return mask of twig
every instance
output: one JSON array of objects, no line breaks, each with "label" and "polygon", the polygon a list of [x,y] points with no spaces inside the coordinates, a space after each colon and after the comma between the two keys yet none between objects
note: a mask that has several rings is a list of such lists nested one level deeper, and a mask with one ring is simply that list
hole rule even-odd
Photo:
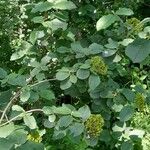
[{"label": "twig", "polygon": [[[8,118],[6,114],[5,113],[5,117],[8,122]],[[3,113],[2,109],[1,111],[0,109],[0,113]]]},{"label": "twig", "polygon": [[12,122],[23,115],[25,113],[39,112],[43,112],[43,110],[41,109],[34,109],[32,110],[31,110],[24,112],[21,113],[8,121],[0,125],[0,127],[4,126]]},{"label": "twig", "polygon": [[11,104],[12,104],[14,100],[18,98],[20,94],[20,89],[11,99],[10,101],[5,108],[0,119],[0,125],[7,111],[11,106]]},{"label": "twig", "polygon": [[[7,111],[11,106],[14,100],[15,100],[20,96],[21,88],[10,100],[10,101],[5,108],[0,119],[0,124],[1,124],[4,117],[7,112]],[[55,78],[53,79],[47,79],[39,82],[32,85],[29,86],[32,87],[33,87],[45,82],[57,80]],[[27,80],[28,84],[32,81],[32,77],[31,77]]]},{"label": "twig", "polygon": [[45,82],[54,81],[57,79],[55,78],[53,79],[49,79],[43,80],[34,84],[30,85],[30,87],[33,87]]}]

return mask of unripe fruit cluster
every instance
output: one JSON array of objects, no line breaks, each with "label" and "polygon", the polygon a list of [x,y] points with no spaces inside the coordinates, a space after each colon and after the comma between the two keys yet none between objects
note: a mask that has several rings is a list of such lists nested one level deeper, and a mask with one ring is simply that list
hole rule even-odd
[{"label": "unripe fruit cluster", "polygon": [[145,99],[143,95],[144,94],[138,93],[137,93],[135,97],[135,100],[136,106],[139,110],[140,111],[144,111],[145,105]]},{"label": "unripe fruit cluster", "polygon": [[42,139],[42,137],[38,134],[40,133],[32,133],[28,135],[27,138],[30,142],[31,141],[38,143],[41,143]]},{"label": "unripe fruit cluster", "polygon": [[143,24],[142,24],[139,22],[141,21],[136,18],[132,18],[127,20],[127,24],[129,24],[130,25],[132,30],[133,30],[134,33],[138,33],[142,31],[143,29]]},{"label": "unripe fruit cluster", "polygon": [[96,73],[100,75],[106,75],[107,73],[107,66],[103,60],[102,57],[98,56],[94,56],[96,57],[92,57],[91,60],[91,69]]},{"label": "unripe fruit cluster", "polygon": [[102,129],[102,128],[104,125],[104,121],[103,117],[99,114],[92,114],[87,120],[85,123],[85,127],[89,136],[92,137],[96,137],[101,133]]}]

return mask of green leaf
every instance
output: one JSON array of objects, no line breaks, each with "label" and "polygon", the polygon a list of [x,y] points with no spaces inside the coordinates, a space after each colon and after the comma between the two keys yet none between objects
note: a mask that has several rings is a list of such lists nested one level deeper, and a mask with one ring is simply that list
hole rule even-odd
[{"label": "green leaf", "polygon": [[77,82],[77,78],[73,73],[70,77],[70,81],[75,84]]},{"label": "green leaf", "polygon": [[127,46],[134,41],[133,39],[129,38],[125,39],[122,41],[118,43],[122,44],[120,45]]},{"label": "green leaf", "polygon": [[55,97],[54,93],[50,90],[41,90],[39,94],[42,98],[49,100],[51,100],[55,99]]},{"label": "green leaf", "polygon": [[71,108],[70,110],[66,105],[62,105],[62,107],[52,107],[53,113],[58,114],[66,115],[71,114],[72,110],[71,112]]},{"label": "green leaf", "polygon": [[37,127],[36,121],[34,117],[29,115],[30,114],[26,114],[23,118],[25,125],[29,127],[31,129],[36,129]]},{"label": "green leaf", "polygon": [[133,62],[134,63],[139,63],[145,60],[147,56],[148,57],[150,53],[150,42],[149,40],[141,39],[136,39],[135,41],[128,45],[125,51],[125,53]]},{"label": "green leaf", "polygon": [[23,102],[29,101],[28,100],[30,97],[30,90],[28,88],[24,88],[21,93],[20,96],[20,100]]},{"label": "green leaf", "polygon": [[48,119],[50,122],[54,122],[56,119],[56,115],[50,115],[48,118]]},{"label": "green leaf", "polygon": [[126,98],[129,102],[133,102],[135,97],[135,94],[132,90],[124,88],[122,91],[122,93]]},{"label": "green leaf", "polygon": [[110,38],[108,40],[108,44],[105,45],[106,48],[110,49],[114,49],[118,48],[119,45],[118,42],[115,41]]},{"label": "green leaf", "polygon": [[16,148],[16,150],[44,150],[44,145],[42,143],[38,143],[30,141],[27,141],[26,143]]},{"label": "green leaf", "polygon": [[42,23],[44,27],[50,28],[53,30],[51,31],[56,31],[57,29],[61,29],[66,30],[67,29],[67,25],[69,25],[65,22],[61,21],[60,20],[56,18],[56,19],[51,20],[53,21],[47,21]]},{"label": "green leaf", "polygon": [[8,75],[7,78],[7,83],[11,85],[15,85],[16,87],[16,85],[23,86],[23,88],[26,84],[26,80],[25,76],[13,73],[12,73]]},{"label": "green leaf", "polygon": [[21,129],[17,129],[12,133],[8,136],[9,141],[10,140],[14,142],[13,143],[20,145],[20,144],[24,144],[27,140],[27,132],[25,130]]},{"label": "green leaf", "polygon": [[110,142],[111,140],[111,136],[109,131],[107,130],[103,130],[100,135],[100,140],[106,142]]},{"label": "green leaf", "polygon": [[108,28],[108,27],[114,23],[114,22],[119,20],[118,17],[112,14],[108,14],[110,15],[106,15],[102,17],[97,21],[96,26],[97,31]]},{"label": "green leaf", "polygon": [[0,79],[2,79],[6,77],[7,75],[7,73],[4,69],[0,68]]},{"label": "green leaf", "polygon": [[96,54],[101,53],[104,49],[104,47],[103,46],[96,43],[94,43],[90,45],[89,48],[90,49],[92,54]]},{"label": "green leaf", "polygon": [[55,127],[56,123],[55,125],[55,122],[50,122],[49,120],[45,120],[44,123],[44,127],[49,128],[51,128]]},{"label": "green leaf", "polygon": [[13,111],[17,111],[24,112],[25,111],[21,106],[17,105],[13,105],[12,108]]},{"label": "green leaf", "polygon": [[73,121],[73,117],[69,115],[70,116],[62,116],[58,121],[57,125],[60,127],[65,127],[65,128],[69,126]]},{"label": "green leaf", "polygon": [[43,12],[49,10],[53,8],[53,6],[52,8],[53,4],[48,2],[41,2],[37,4],[36,4],[34,8],[33,8],[31,12],[34,13],[39,12]]},{"label": "green leaf", "polygon": [[128,105],[126,106],[124,106],[121,111],[119,115],[120,119],[120,121],[124,122],[130,120],[130,119],[133,115],[134,114],[134,110],[133,107],[132,107]]},{"label": "green leaf", "polygon": [[66,79],[70,76],[70,73],[68,72],[60,71],[56,73],[56,79],[60,81],[62,81]]},{"label": "green leaf", "polygon": [[74,137],[77,136],[81,135],[83,133],[84,129],[84,125],[80,123],[74,123],[73,125],[69,127],[69,129],[71,133]]},{"label": "green leaf", "polygon": [[116,12],[117,15],[121,15],[130,16],[134,14],[134,12],[129,8],[119,8]]},{"label": "green leaf", "polygon": [[90,74],[90,71],[88,70],[82,69],[78,69],[77,73],[76,74],[79,79],[83,80],[88,78]]},{"label": "green leaf", "polygon": [[[44,37],[44,35],[45,35],[43,31],[32,31],[30,34],[30,35],[29,39],[32,44],[35,44],[36,40],[40,38]],[[34,62],[31,62],[31,66],[38,67],[40,66],[40,63],[36,61],[32,61]]]},{"label": "green leaf", "polygon": [[89,118],[89,117],[91,114],[91,112],[88,106],[86,105],[84,106],[80,108],[79,107],[78,113],[79,111],[80,116],[84,121]]},{"label": "green leaf", "polygon": [[89,86],[90,90],[93,90],[99,85],[101,81],[100,82],[100,77],[97,75],[91,74],[89,78]]},{"label": "green leaf", "polygon": [[17,60],[21,58],[28,53],[28,52],[32,46],[29,42],[25,41],[23,41],[21,45],[19,50],[13,53],[10,59],[12,61]]},{"label": "green leaf", "polygon": [[66,0],[56,0],[53,7],[54,9],[67,10],[75,9],[76,7],[74,3],[70,1]]},{"label": "green leaf", "polygon": [[44,18],[41,16],[37,16],[31,19],[31,21],[33,21],[35,23],[43,23],[44,22]]},{"label": "green leaf", "polygon": [[125,141],[127,142],[123,142],[121,146],[121,150],[133,150],[133,143],[132,145],[131,141]]},{"label": "green leaf", "polygon": [[61,139],[66,136],[66,130],[55,130],[54,133],[53,138],[59,140],[57,139]]},{"label": "green leaf", "polygon": [[12,150],[12,149],[14,145],[13,141],[9,140],[5,138],[0,138],[0,150]]},{"label": "green leaf", "polygon": [[14,124],[12,123],[1,127],[0,128],[0,138],[5,138],[12,133],[15,129]]},{"label": "green leaf", "polygon": [[65,80],[60,83],[60,88],[63,90],[65,90],[71,87],[72,83],[71,84],[70,80]]},{"label": "green leaf", "polygon": [[52,107],[48,106],[44,106],[43,109],[42,109],[44,114],[49,115],[53,114],[53,110]]}]

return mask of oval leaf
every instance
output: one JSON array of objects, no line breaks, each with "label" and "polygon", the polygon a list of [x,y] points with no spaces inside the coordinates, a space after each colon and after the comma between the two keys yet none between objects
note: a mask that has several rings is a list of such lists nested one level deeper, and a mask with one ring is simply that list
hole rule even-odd
[{"label": "oval leaf", "polygon": [[146,58],[150,53],[150,42],[149,40],[141,39],[136,39],[135,41],[128,45],[125,51],[126,55],[134,62],[132,63],[139,63],[145,60]]},{"label": "oval leaf", "polygon": [[118,17],[112,14],[108,14],[110,15],[106,15],[102,17],[97,21],[96,26],[97,31],[108,28],[108,27],[116,21],[119,20]]},{"label": "oval leaf", "polygon": [[92,74],[91,76],[90,74],[89,81],[89,86],[90,90],[94,90],[100,83],[100,77],[97,75]]},{"label": "oval leaf", "polygon": [[129,106],[125,106],[125,108],[124,106],[119,115],[120,119],[120,121],[124,122],[129,120],[133,115],[134,114],[134,110],[133,107]]},{"label": "oval leaf", "polygon": [[122,15],[129,16],[134,14],[134,12],[129,8],[119,8],[116,12],[117,15]]},{"label": "oval leaf", "polygon": [[77,73],[76,74],[79,79],[83,80],[88,78],[90,74],[90,71],[88,70],[82,69],[78,69]]}]

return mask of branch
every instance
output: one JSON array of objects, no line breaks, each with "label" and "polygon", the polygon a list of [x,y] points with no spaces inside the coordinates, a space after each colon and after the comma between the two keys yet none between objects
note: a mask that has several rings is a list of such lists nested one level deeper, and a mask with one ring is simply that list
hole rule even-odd
[{"label": "branch", "polygon": [[5,108],[0,119],[0,125],[7,111],[11,106],[11,104],[12,104],[14,100],[18,98],[20,94],[20,89],[10,100],[10,101]]},{"label": "branch", "polygon": [[21,113],[8,121],[0,125],[0,127],[4,126],[14,121],[18,118],[20,117],[25,113],[39,112],[43,112],[43,110],[41,109],[34,109],[32,110],[26,111]]},{"label": "branch", "polygon": [[[10,100],[10,101],[5,108],[0,119],[0,124],[1,124],[4,117],[7,112],[7,111],[11,106],[14,101],[15,100],[20,96],[21,88]],[[55,78],[53,79],[47,79],[39,82],[32,85],[29,86],[32,87],[33,87],[45,82],[57,80]],[[28,78],[30,79],[27,79],[28,84],[32,81],[32,77]]]},{"label": "branch", "polygon": [[34,84],[30,85],[30,87],[33,87],[45,82],[54,81],[57,79],[55,78],[53,79],[49,79],[43,80]]}]

